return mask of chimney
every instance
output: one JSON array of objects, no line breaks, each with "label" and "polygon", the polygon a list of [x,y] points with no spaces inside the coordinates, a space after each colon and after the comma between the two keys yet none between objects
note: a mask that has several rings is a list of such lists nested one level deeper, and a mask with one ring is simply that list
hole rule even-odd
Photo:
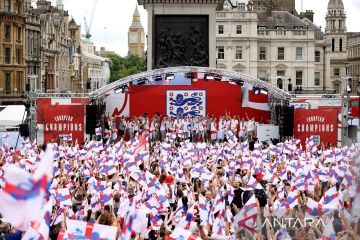
[{"label": "chimney", "polygon": [[301,20],[302,18],[306,18],[309,19],[312,23],[314,19],[314,14],[313,10],[306,10],[305,12],[301,12],[300,15]]}]

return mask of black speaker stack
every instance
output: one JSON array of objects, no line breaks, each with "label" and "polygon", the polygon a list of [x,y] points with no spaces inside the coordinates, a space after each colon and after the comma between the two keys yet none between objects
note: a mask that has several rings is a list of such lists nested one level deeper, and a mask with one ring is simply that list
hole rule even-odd
[{"label": "black speaker stack", "polygon": [[29,128],[27,123],[24,123],[19,125],[19,129],[20,137],[21,135],[24,139],[30,136],[29,132]]},{"label": "black speaker stack", "polygon": [[97,115],[98,109],[97,105],[87,105],[86,108],[86,134],[94,135],[95,133],[95,129],[97,125]]},{"label": "black speaker stack", "polygon": [[279,133],[281,138],[284,137],[290,137],[294,135],[294,107],[286,106],[276,106],[276,112],[277,122],[279,126]]}]

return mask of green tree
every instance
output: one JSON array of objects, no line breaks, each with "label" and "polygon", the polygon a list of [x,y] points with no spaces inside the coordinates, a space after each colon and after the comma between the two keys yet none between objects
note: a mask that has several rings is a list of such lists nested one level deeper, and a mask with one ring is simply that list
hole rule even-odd
[{"label": "green tree", "polygon": [[140,57],[137,55],[131,55],[124,57],[122,57],[116,54],[111,54],[107,56],[107,57],[111,59],[112,64],[110,70],[111,73],[110,78],[110,83],[118,80],[127,76],[142,72],[145,70],[144,65],[144,58]]}]

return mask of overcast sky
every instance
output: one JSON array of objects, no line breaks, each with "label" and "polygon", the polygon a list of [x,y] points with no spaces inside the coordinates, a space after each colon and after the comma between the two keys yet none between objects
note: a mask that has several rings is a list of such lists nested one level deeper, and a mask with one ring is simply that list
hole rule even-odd
[{"label": "overcast sky", "polygon": [[[107,48],[105,49],[114,51],[123,56],[127,55],[127,37],[128,29],[131,24],[133,14],[137,0],[98,0],[97,6],[95,11],[91,33],[92,33],[92,40],[99,49],[102,45]],[[95,0],[64,0],[65,9],[69,11],[70,15],[74,17],[78,24],[82,24],[82,29],[84,29],[84,17],[90,19],[93,4]],[[314,22],[318,25],[325,27],[325,17],[327,6],[329,0],[303,0],[303,5],[301,0],[296,0],[296,6],[299,13],[301,10],[301,5],[303,6],[303,10],[312,9],[315,13],[315,17]],[[347,14],[347,23],[348,31],[355,31],[360,32],[360,28],[359,23],[356,23],[356,19],[359,19],[360,13],[360,0],[343,0],[345,6],[345,10]],[[141,15],[141,20],[146,32],[147,32],[147,13],[142,6],[139,6],[139,10]],[[55,5],[56,0],[52,0]]]}]

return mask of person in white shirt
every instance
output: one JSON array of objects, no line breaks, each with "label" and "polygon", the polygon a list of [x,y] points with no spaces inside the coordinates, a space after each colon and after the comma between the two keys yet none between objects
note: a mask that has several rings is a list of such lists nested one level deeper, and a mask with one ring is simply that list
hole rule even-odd
[{"label": "person in white shirt", "polygon": [[166,123],[167,119],[165,116],[161,122],[160,127],[161,141],[163,142],[165,138],[166,132]]},{"label": "person in white shirt", "polygon": [[239,125],[239,138],[240,142],[244,142],[246,138],[247,129],[246,128],[247,125],[244,118],[242,118]]},{"label": "person in white shirt", "polygon": [[246,115],[248,120],[247,125],[247,134],[248,138],[252,137],[254,133],[255,127],[255,122],[254,118],[250,119],[249,118],[247,114]]},{"label": "person in white shirt", "polygon": [[217,130],[218,132],[217,119],[215,118],[212,119],[209,120],[211,120],[210,125],[211,123],[210,127],[211,141],[211,142],[215,142],[217,138]]},{"label": "person in white shirt", "polygon": [[225,131],[226,127],[226,120],[222,117],[221,116],[218,124],[217,138],[219,142],[223,142],[224,140]]},{"label": "person in white shirt", "polygon": [[129,133],[129,137],[131,140],[134,136],[134,120],[132,119],[130,119],[127,125],[128,133]]},{"label": "person in white shirt", "polygon": [[205,137],[206,127],[207,123],[205,119],[201,118],[200,117],[198,124],[199,133],[199,137],[200,137],[202,142],[205,142]]},{"label": "person in white shirt", "polygon": [[238,120],[235,118],[235,115],[230,121],[230,129],[235,136],[237,135]]}]

